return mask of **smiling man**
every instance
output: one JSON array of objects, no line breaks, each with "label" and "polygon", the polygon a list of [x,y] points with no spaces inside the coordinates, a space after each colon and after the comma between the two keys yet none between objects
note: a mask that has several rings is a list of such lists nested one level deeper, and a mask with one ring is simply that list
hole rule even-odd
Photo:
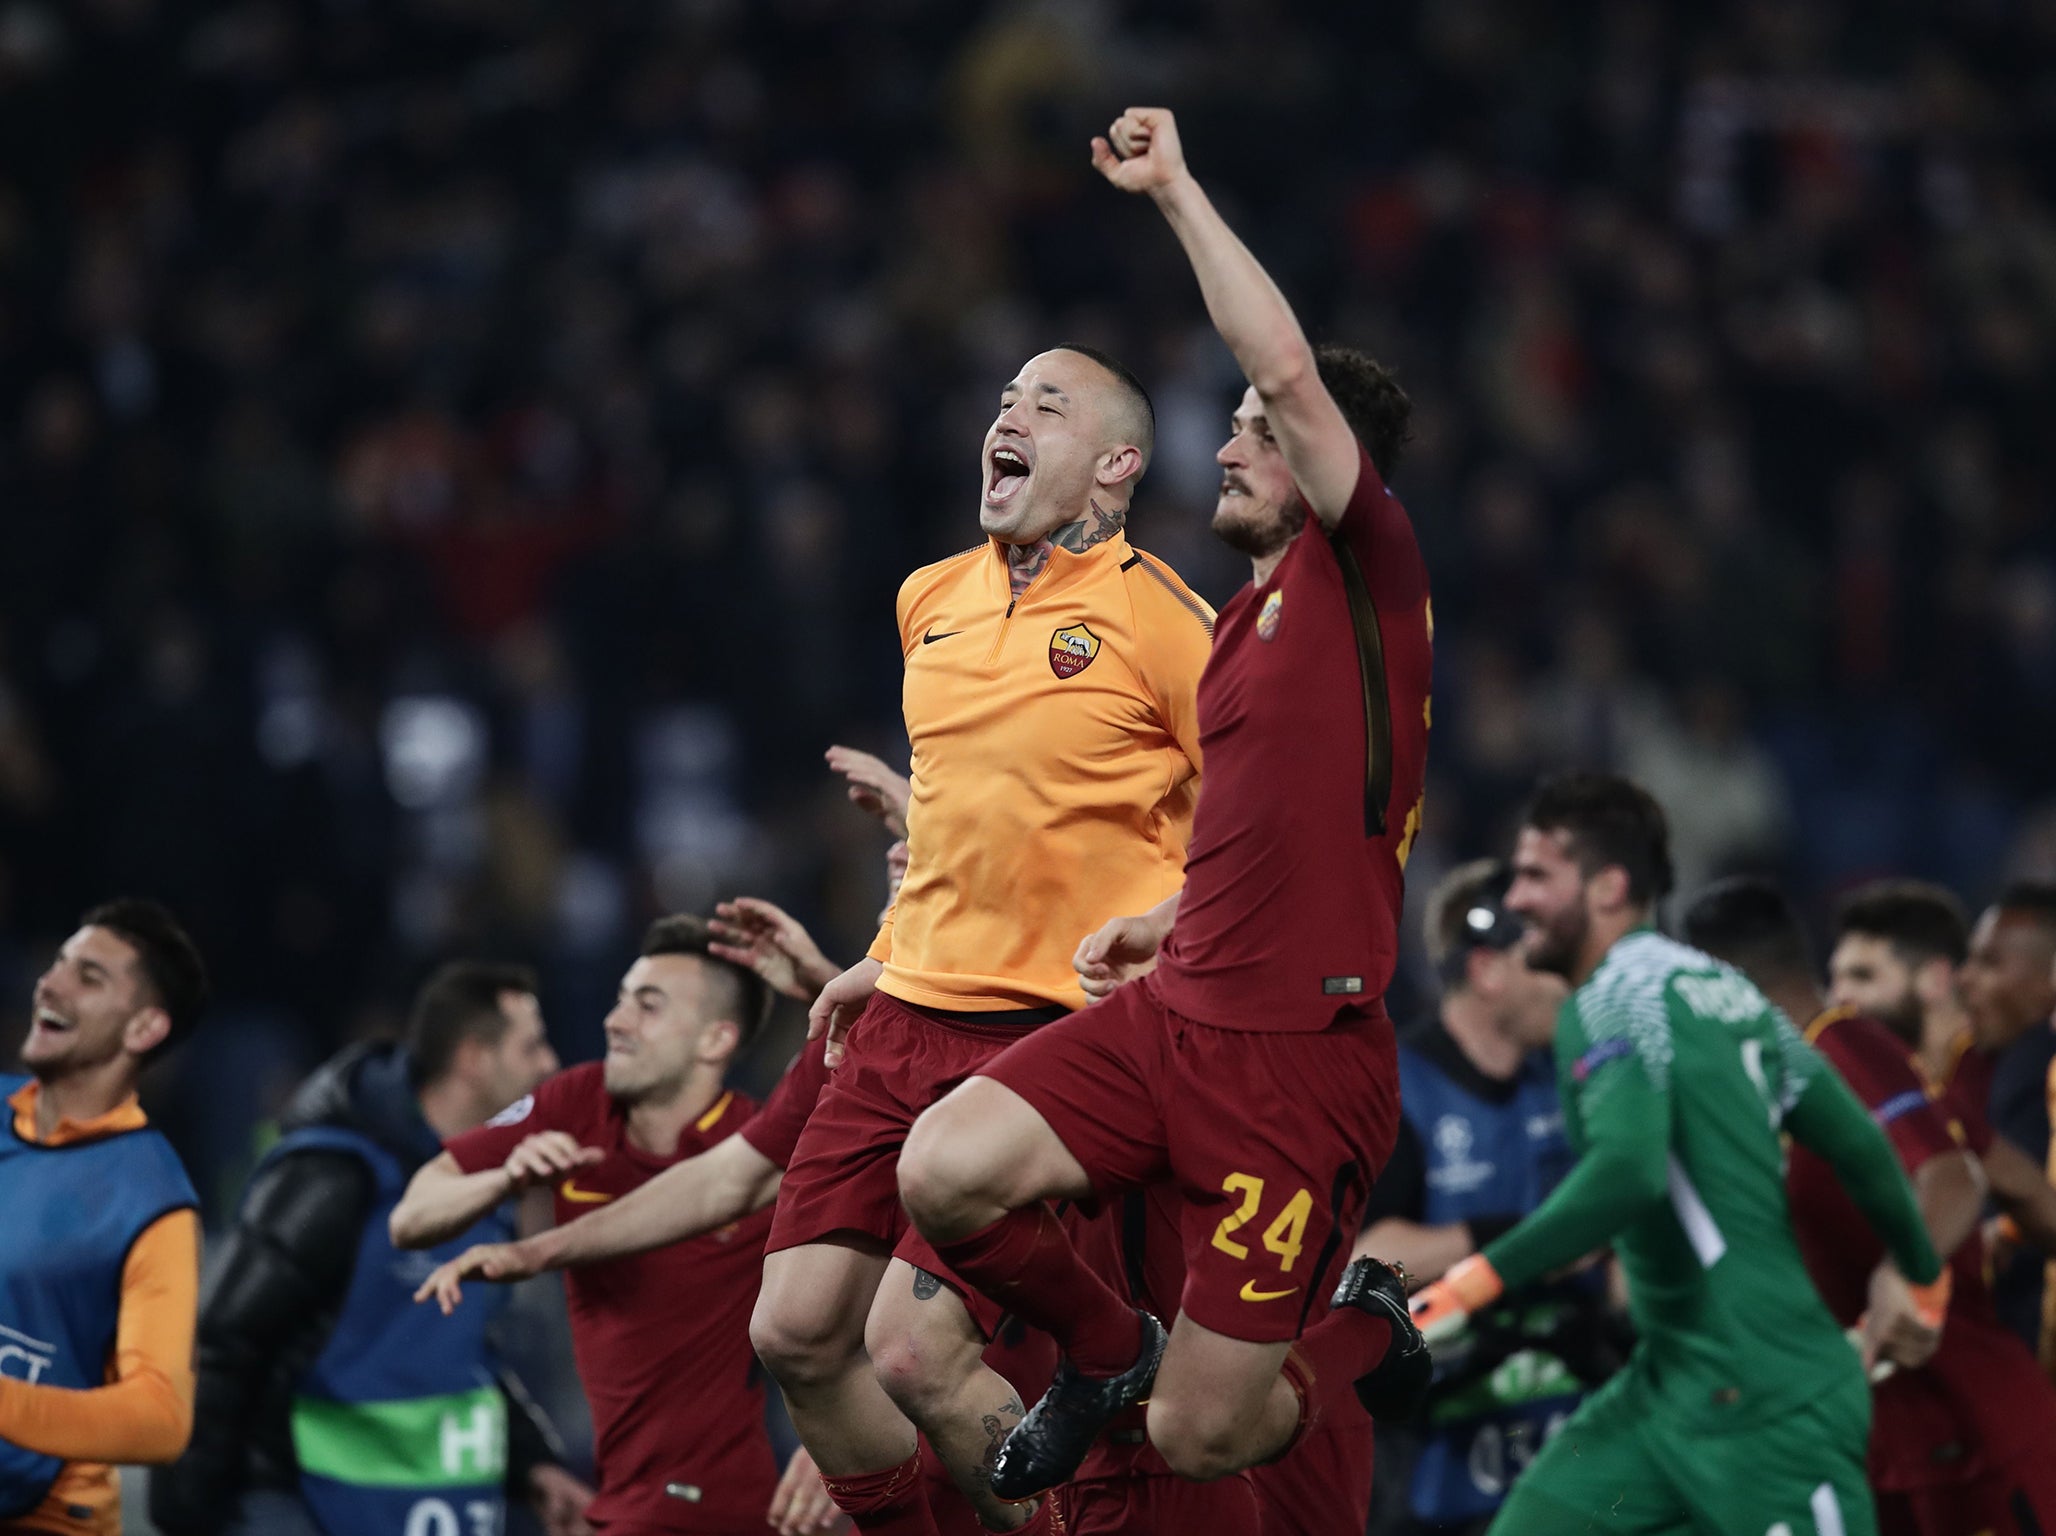
[{"label": "smiling man", "polygon": [[114,1465],[170,1462],[185,1448],[192,1427],[199,1234],[195,1194],[169,1143],[148,1127],[135,1095],[142,1069],[191,1031],[206,993],[205,969],[191,941],[169,913],[154,902],[120,899],[89,912],[35,987],[33,1021],[20,1055],[29,1076],[0,1076],[10,1113],[0,1136],[0,1530],[109,1536],[123,1528]]},{"label": "smiling man", "polygon": [[1127,511],[1152,449],[1153,415],[1142,387],[1111,357],[1066,345],[1032,357],[1003,389],[981,450],[980,546],[912,574],[900,590],[897,618],[905,664],[904,715],[912,752],[908,874],[867,957],[829,983],[812,1010],[812,1033],[827,1035],[832,1076],[799,1141],[780,1192],[752,1336],[839,1503],[862,1531],[919,1536],[933,1529],[918,1475],[917,1424],[991,1529],[1017,1528],[1030,1513],[993,1497],[986,1481],[999,1438],[1024,1412],[1011,1386],[980,1362],[1003,1309],[959,1291],[944,1265],[909,1227],[896,1184],[900,1149],[917,1115],[1014,1041],[1086,1003],[1071,957],[1079,938],[1118,913],[1154,906],[1180,886],[1200,763],[1196,689],[1211,646],[1212,614],[1164,565],[1127,544]]},{"label": "smiling man", "polygon": [[[560,1072],[481,1128],[456,1136],[417,1174],[392,1217],[393,1237],[403,1247],[429,1247],[455,1236],[518,1189],[548,1188],[558,1223],[576,1221],[731,1136],[755,1115],[755,1103],[723,1085],[732,1058],[757,1034],[769,1010],[768,989],[753,972],[712,955],[708,925],[693,916],[670,916],[653,923],[606,1019],[606,1058]],[[746,1335],[769,1216],[762,1212],[669,1247],[571,1270],[565,1276],[574,1350],[595,1425],[597,1495],[586,1516],[606,1536],[648,1536],[657,1532],[742,1534],[762,1530],[781,1481],[765,1424],[765,1394]],[[832,1515],[816,1482],[811,1491],[816,1515]],[[801,1530],[813,1522],[786,1519],[778,1529]],[[792,1476],[802,1482],[812,1474],[803,1458]]]}]

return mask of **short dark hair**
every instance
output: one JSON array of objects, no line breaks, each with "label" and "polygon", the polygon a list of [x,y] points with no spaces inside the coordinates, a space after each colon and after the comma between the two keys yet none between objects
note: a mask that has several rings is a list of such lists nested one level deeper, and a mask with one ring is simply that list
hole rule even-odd
[{"label": "short dark hair", "polygon": [[1314,350],[1318,375],[1353,431],[1368,452],[1381,477],[1391,478],[1406,445],[1412,440],[1408,426],[1413,404],[1390,370],[1360,350],[1326,344]]},{"label": "short dark hair", "polygon": [[1683,913],[1680,932],[1686,943],[1743,971],[1753,979],[1813,978],[1814,966],[1810,943],[1802,920],[1779,884],[1765,877],[1743,875],[1718,880],[1702,890]]},{"label": "short dark hair", "polygon": [[1588,877],[1605,867],[1618,866],[1628,875],[1628,899],[1639,905],[1652,905],[1670,892],[1674,881],[1665,812],[1647,789],[1622,776],[1580,770],[1552,777],[1541,784],[1524,813],[1524,824],[1539,831],[1567,833],[1569,849]]},{"label": "short dark hair", "polygon": [[1126,396],[1135,429],[1136,446],[1140,449],[1145,468],[1154,456],[1155,416],[1153,403],[1145,387],[1136,375],[1117,359],[1100,349],[1083,344],[1064,342],[1051,349],[1071,352],[1091,360],[1113,376]]},{"label": "short dark hair", "polygon": [[122,897],[95,906],[82,917],[81,927],[99,927],[113,933],[135,950],[142,976],[155,1004],[164,1010],[171,1024],[165,1038],[144,1055],[147,1062],[158,1059],[186,1037],[196,1025],[209,994],[208,974],[196,945],[167,907],[151,899]]},{"label": "short dark hair", "polygon": [[1838,909],[1835,925],[1836,940],[1853,933],[1886,941],[1906,964],[1915,966],[1938,958],[1960,966],[1968,956],[1968,922],[1964,906],[1954,894],[1941,886],[1911,879],[1889,879],[1869,883],[1849,893]]},{"label": "short dark hair", "polygon": [[461,1043],[475,1039],[489,1046],[497,1044],[510,1024],[500,1002],[506,992],[533,995],[539,990],[535,972],[523,965],[460,959],[441,966],[416,995],[407,1029],[410,1078],[417,1089],[440,1079],[450,1070]]},{"label": "short dark hair", "polygon": [[2047,928],[2056,931],[2056,882],[2041,880],[2023,879],[2010,882],[2003,888],[1994,904],[1999,911],[2031,917]]},{"label": "short dark hair", "polygon": [[728,990],[723,1012],[739,1028],[738,1051],[750,1043],[768,1020],[773,1000],[769,986],[756,972],[712,953],[713,936],[705,919],[686,914],[673,914],[653,920],[645,933],[641,951],[642,956],[683,955],[700,958]]},{"label": "short dark hair", "polygon": [[1509,884],[1509,868],[1502,859],[1484,858],[1455,867],[1430,892],[1425,925],[1425,937],[1430,959],[1449,987],[1462,984],[1470,951],[1478,945],[1504,951],[1519,942],[1524,926],[1505,912],[1502,903]]}]

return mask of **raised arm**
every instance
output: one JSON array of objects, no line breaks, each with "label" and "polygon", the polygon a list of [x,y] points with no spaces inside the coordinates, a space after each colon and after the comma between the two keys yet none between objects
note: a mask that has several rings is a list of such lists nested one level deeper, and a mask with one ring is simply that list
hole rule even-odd
[{"label": "raised arm", "polygon": [[1268,423],[1300,489],[1323,526],[1333,530],[1348,505],[1360,470],[1360,451],[1353,432],[1317,374],[1313,351],[1284,295],[1222,217],[1187,169],[1173,114],[1159,107],[1130,107],[1092,147],[1093,164],[1116,188],[1152,197],[1181,243],[1193,268],[1213,324],[1263,402]]}]

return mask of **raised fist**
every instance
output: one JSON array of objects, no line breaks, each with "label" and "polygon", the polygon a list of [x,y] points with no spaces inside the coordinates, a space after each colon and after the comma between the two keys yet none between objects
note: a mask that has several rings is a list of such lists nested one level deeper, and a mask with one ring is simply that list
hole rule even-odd
[{"label": "raised fist", "polygon": [[1166,109],[1153,107],[1130,107],[1111,126],[1106,136],[1092,139],[1092,163],[1114,186],[1131,193],[1151,193],[1171,184],[1186,175],[1185,161],[1173,113]]}]

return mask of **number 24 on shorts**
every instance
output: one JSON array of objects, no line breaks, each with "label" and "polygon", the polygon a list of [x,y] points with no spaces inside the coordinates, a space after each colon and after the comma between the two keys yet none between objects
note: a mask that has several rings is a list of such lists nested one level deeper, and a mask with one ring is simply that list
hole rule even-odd
[{"label": "number 24 on shorts", "polygon": [[[1220,1221],[1212,1238],[1213,1246],[1238,1260],[1249,1258],[1250,1248],[1230,1235],[1257,1218],[1263,1203],[1265,1181],[1260,1177],[1239,1172],[1227,1175],[1221,1186],[1228,1195],[1239,1196],[1238,1208]],[[1261,1234],[1262,1247],[1279,1257],[1279,1269],[1289,1274],[1302,1251],[1305,1229],[1313,1205],[1310,1192],[1303,1187],[1295,1192]],[[1291,1293],[1250,1294],[1250,1286],[1244,1285],[1244,1300],[1264,1300]]]}]

